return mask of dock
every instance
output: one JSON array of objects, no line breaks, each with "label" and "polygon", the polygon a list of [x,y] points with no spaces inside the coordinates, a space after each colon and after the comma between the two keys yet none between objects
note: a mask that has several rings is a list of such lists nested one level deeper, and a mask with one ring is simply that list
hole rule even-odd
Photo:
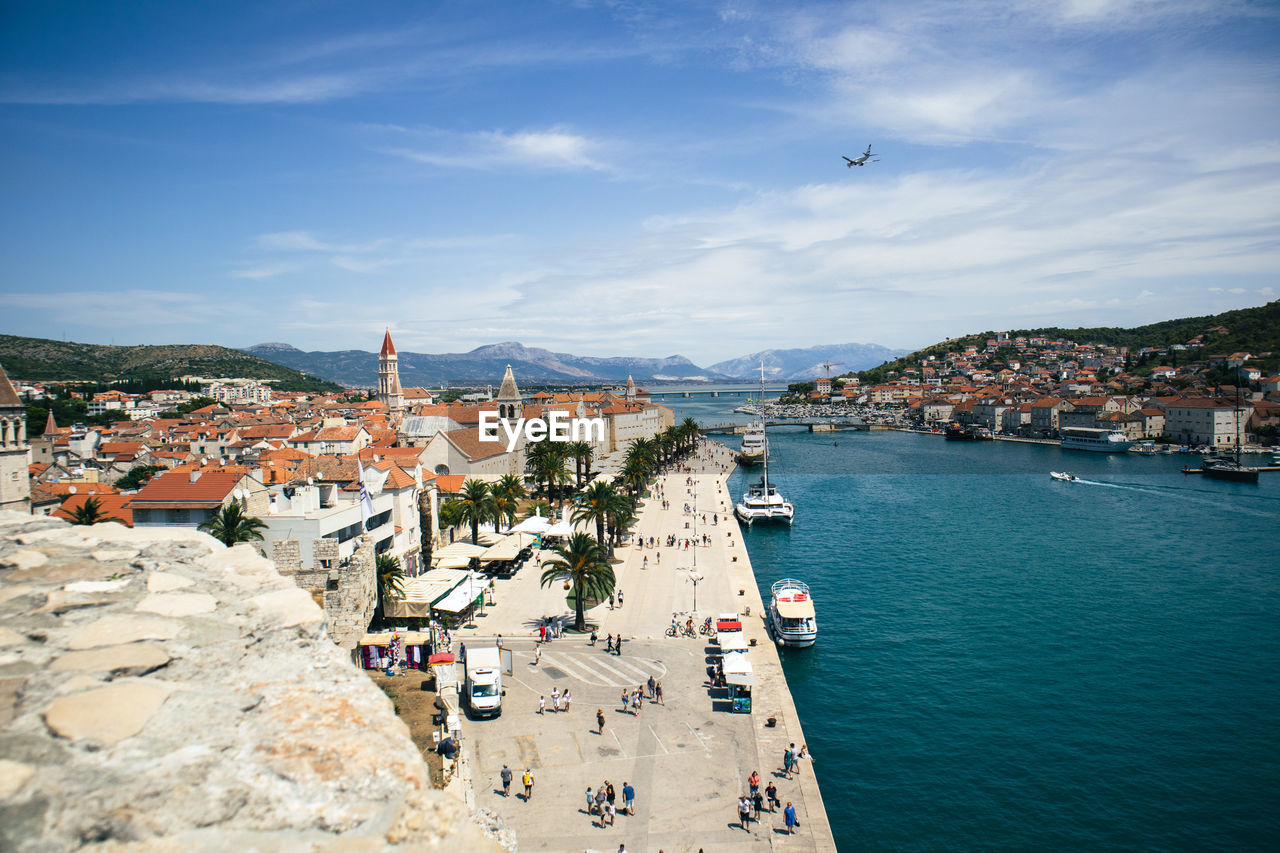
[{"label": "dock", "polygon": [[[594,648],[584,636],[569,632],[535,650],[538,623],[547,616],[572,618],[562,585],[539,586],[540,567],[530,561],[512,580],[496,582],[495,601],[472,626],[454,631],[455,643],[488,644],[500,633],[504,647],[513,650],[514,675],[508,678],[502,716],[492,720],[462,721],[464,776],[471,778],[473,806],[491,811],[514,833],[520,850],[614,850],[624,842],[628,851],[765,851],[783,843],[790,850],[828,853],[836,848],[812,764],[806,760],[792,780],[782,773],[783,750],[806,741],[776,650],[767,633],[764,606],[726,487],[734,453],[714,442],[705,442],[691,474],[673,473],[657,478],[671,507],[666,511],[652,494],[644,502],[629,543],[617,550],[615,570],[624,605],[614,610],[606,603],[587,611],[600,636]],[[707,664],[716,647],[709,637],[675,638],[664,636],[675,612],[693,611],[696,595],[696,621],[728,610],[741,613],[754,671],[753,714],[730,713],[722,689],[709,689]],[[740,829],[735,806],[753,770],[760,774],[762,790],[772,780],[782,803],[793,802],[800,823],[795,835],[786,836],[781,808]],[[611,827],[586,812],[585,791],[607,780],[615,786],[620,809],[624,782],[636,790],[636,815],[619,814]],[[665,705],[646,700],[638,717],[622,711],[620,692],[644,684],[650,675],[662,683]],[[636,547],[636,536],[665,538],[669,533],[682,538],[708,534],[711,545],[688,549]],[[572,711],[551,713],[550,690],[569,688],[573,696]],[[534,803],[523,802],[520,778],[527,767],[535,774]],[[514,773],[511,797],[502,796],[499,775],[505,763]],[[605,636],[611,634],[624,637],[620,656],[605,653]],[[707,518],[706,525],[682,509],[687,502]],[[604,733],[597,734],[596,709],[604,710]],[[549,710],[538,714],[539,696]]]}]

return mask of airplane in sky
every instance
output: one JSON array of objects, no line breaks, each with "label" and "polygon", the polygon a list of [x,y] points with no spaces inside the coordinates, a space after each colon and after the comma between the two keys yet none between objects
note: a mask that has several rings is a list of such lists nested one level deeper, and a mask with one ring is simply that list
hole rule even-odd
[{"label": "airplane in sky", "polygon": [[868,145],[866,151],[852,159],[842,155],[842,157],[846,162],[847,167],[858,166],[862,166],[868,162],[878,162],[878,159],[869,159],[873,156],[871,150],[871,145]]}]

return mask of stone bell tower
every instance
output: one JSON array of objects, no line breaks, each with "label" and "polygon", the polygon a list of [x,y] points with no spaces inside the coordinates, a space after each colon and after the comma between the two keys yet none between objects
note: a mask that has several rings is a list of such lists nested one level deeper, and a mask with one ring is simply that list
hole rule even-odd
[{"label": "stone bell tower", "polygon": [[385,334],[379,357],[378,376],[379,374],[378,401],[388,407],[393,418],[403,413],[404,407],[404,397],[398,374],[398,357],[388,329]]},{"label": "stone bell tower", "polygon": [[508,363],[495,401],[498,405],[498,417],[514,420],[521,418],[522,406],[522,399],[514,378],[511,366]]},{"label": "stone bell tower", "polygon": [[26,431],[26,411],[24,403],[0,366],[0,510],[30,513],[29,452]]}]

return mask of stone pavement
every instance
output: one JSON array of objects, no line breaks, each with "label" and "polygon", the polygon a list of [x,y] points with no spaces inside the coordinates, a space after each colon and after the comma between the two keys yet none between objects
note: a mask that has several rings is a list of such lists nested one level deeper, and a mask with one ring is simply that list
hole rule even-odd
[{"label": "stone pavement", "polygon": [[[537,619],[542,616],[570,616],[563,587],[538,588],[540,569],[531,563],[513,579],[496,583],[496,604],[455,636],[465,642],[486,642],[499,634],[514,653],[515,676],[509,680],[502,717],[492,720],[464,722],[463,743],[478,806],[497,812],[516,833],[521,850],[616,850],[620,841],[631,851],[725,851],[777,847],[800,851],[835,850],[820,793],[809,766],[789,781],[780,772],[786,744],[805,741],[764,617],[765,612],[725,486],[733,455],[719,444],[705,442],[691,474],[671,473],[657,480],[672,508],[665,510],[654,496],[645,501],[633,532],[644,537],[710,535],[710,547],[641,549],[632,541],[618,550],[616,570],[625,605],[613,610],[605,603],[588,612],[601,637],[595,648],[582,635],[568,634],[543,646],[540,663],[533,664]],[[708,690],[707,663],[715,646],[704,638],[666,638],[673,613],[694,610],[694,564],[699,575],[696,619],[728,610],[742,613],[756,679],[753,714],[729,714],[722,690]],[[743,830],[737,826],[736,801],[753,769],[760,773],[763,788],[772,778],[782,802],[793,801],[801,824],[795,835],[786,836],[780,810]],[[612,781],[621,804],[623,782],[630,782],[637,792],[636,816],[619,815],[613,827],[603,827],[585,809],[585,789]],[[639,686],[651,675],[663,684],[665,706],[646,701],[638,717],[621,711],[620,691]],[[572,690],[571,712],[537,714],[539,695],[549,699],[552,687]],[[530,766],[536,779],[532,803],[523,802],[519,777]],[[498,775],[505,762],[515,775],[511,798],[503,798]],[[622,655],[605,654],[604,635],[622,633]],[[605,731],[596,733],[595,711],[604,710]],[[683,508],[696,503],[698,521]],[[778,719],[774,729],[764,725],[768,716]]]}]

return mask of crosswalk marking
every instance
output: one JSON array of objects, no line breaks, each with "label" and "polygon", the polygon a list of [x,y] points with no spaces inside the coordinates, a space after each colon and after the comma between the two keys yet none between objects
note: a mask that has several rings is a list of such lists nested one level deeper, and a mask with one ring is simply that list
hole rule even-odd
[{"label": "crosswalk marking", "polygon": [[[571,678],[584,683],[612,687],[631,687],[645,682],[651,675],[659,679],[666,674],[666,667],[657,660],[633,657],[624,662],[614,657],[606,661],[603,654],[586,654],[557,652],[541,654],[541,665],[558,668]],[[532,660],[533,655],[525,652],[516,652],[517,659]],[[532,668],[529,674],[535,674],[537,670]]]}]

